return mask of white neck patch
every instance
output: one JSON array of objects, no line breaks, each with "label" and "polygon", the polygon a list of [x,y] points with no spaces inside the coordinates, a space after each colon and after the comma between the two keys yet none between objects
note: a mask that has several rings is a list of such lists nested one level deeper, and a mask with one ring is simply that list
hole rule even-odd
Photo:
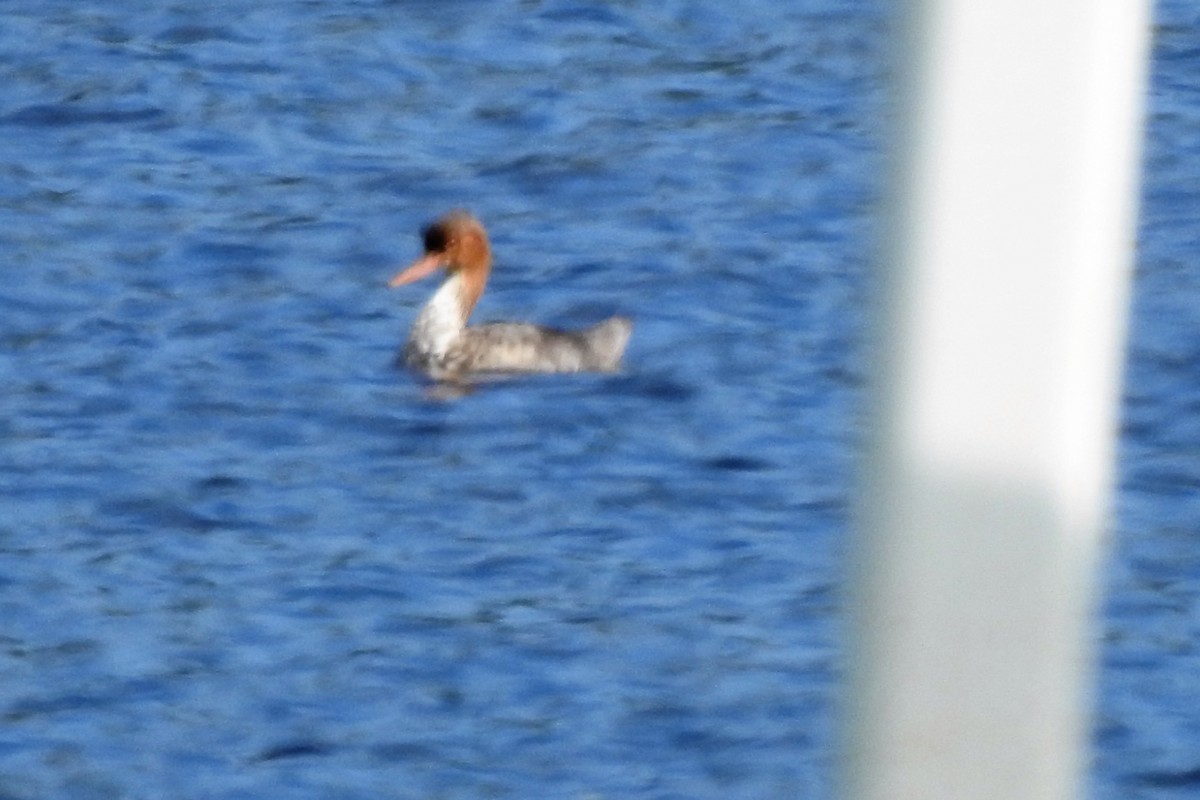
[{"label": "white neck patch", "polygon": [[461,304],[461,292],[462,284],[461,273],[455,272],[447,279],[422,309],[415,321],[410,334],[409,348],[427,359],[442,357],[465,328]]}]

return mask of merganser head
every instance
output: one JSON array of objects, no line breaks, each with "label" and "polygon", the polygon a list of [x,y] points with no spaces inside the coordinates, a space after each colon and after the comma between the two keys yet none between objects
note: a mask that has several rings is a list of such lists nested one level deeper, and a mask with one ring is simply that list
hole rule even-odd
[{"label": "merganser head", "polygon": [[388,285],[394,287],[410,283],[425,277],[442,268],[453,274],[461,270],[481,292],[491,264],[491,252],[486,233],[481,223],[467,211],[459,210],[450,212],[422,230],[424,254],[390,280]]}]

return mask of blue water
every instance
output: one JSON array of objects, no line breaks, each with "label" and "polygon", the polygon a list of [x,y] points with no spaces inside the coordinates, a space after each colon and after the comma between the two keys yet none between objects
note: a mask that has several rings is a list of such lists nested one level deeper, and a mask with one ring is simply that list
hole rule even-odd
[{"label": "blue water", "polygon": [[[881,153],[886,15],[872,2],[608,3],[563,0],[102,3],[77,0],[7,0],[0,23],[0,376],[0,798],[785,798],[830,796],[839,659],[837,612],[857,430],[863,300]],[[1200,274],[1193,266],[1200,230],[1200,17],[1181,0],[1160,7],[1117,525],[1102,640],[1094,792],[1099,798],[1182,798],[1200,794],[1200,548]],[[428,286],[386,291],[392,268],[417,254],[419,224],[462,204],[489,222],[499,263],[478,315],[581,326],[618,311],[637,320],[624,375],[525,380],[443,402],[390,363]]]},{"label": "blue water", "polygon": [[1160,800],[1200,797],[1200,408],[1200,162],[1200,17],[1193,3],[1171,0],[1158,4],[1147,121],[1142,215],[1126,381],[1116,526],[1107,584],[1095,742],[1097,797],[1115,800]]}]

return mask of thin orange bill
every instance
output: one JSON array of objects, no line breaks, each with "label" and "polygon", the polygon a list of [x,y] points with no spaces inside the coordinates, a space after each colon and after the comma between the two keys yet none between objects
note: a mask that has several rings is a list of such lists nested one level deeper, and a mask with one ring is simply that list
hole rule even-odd
[{"label": "thin orange bill", "polygon": [[443,265],[443,255],[439,253],[427,253],[397,274],[388,282],[388,287],[395,287],[407,284],[421,279],[431,274]]}]

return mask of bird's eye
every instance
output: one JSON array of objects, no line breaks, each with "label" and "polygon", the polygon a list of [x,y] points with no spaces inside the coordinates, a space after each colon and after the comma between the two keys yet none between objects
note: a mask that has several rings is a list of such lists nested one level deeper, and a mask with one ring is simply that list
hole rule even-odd
[{"label": "bird's eye", "polygon": [[425,227],[422,232],[423,244],[425,252],[444,252],[450,243],[447,238],[445,231],[441,226],[435,224]]}]

